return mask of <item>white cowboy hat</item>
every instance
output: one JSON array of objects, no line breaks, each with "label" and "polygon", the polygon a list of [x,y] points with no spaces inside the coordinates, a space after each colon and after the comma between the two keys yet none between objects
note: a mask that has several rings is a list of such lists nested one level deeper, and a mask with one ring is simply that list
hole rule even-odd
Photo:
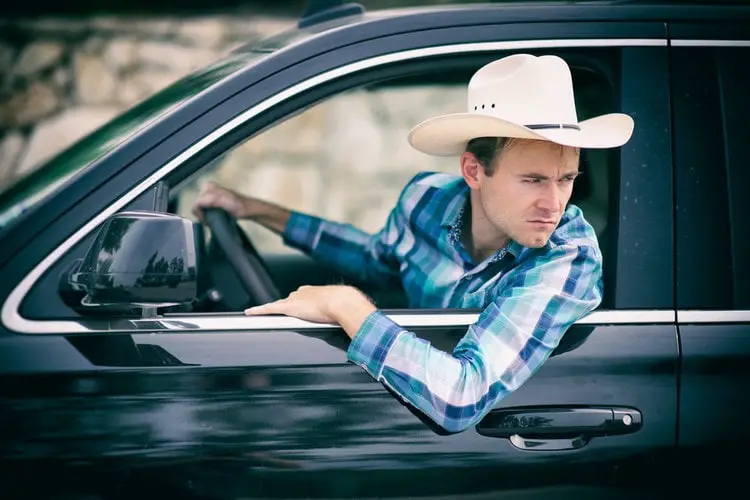
[{"label": "white cowboy hat", "polygon": [[462,155],[469,140],[479,137],[507,137],[546,140],[563,145],[584,148],[608,148],[621,146],[628,141],[633,132],[634,122],[630,116],[620,113],[608,114],[578,122],[570,70],[565,61],[556,55],[535,56],[527,54],[518,54],[506,57],[483,66],[472,77],[468,85],[468,112],[444,115],[425,120],[410,131],[408,138],[410,144],[418,150],[436,156]]}]

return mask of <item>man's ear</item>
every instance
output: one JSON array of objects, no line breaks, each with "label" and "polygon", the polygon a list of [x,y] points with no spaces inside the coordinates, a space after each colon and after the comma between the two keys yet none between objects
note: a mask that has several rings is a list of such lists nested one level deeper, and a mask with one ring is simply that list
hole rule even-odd
[{"label": "man's ear", "polygon": [[480,177],[482,169],[483,168],[474,154],[469,152],[464,152],[460,158],[460,166],[462,175],[468,186],[472,189],[478,189],[480,185]]}]

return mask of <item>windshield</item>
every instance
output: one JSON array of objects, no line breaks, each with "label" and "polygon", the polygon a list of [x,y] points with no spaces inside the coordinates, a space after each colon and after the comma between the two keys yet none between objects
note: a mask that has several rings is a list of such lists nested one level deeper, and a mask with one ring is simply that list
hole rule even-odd
[{"label": "windshield", "polygon": [[170,111],[237,70],[259,60],[264,54],[250,52],[230,54],[231,56],[190,75],[173,84],[132,108],[71,146],[53,158],[5,188],[0,194],[0,233],[22,214],[30,209],[65,183],[81,173],[96,160],[114,149],[127,138],[143,129],[161,115]]}]

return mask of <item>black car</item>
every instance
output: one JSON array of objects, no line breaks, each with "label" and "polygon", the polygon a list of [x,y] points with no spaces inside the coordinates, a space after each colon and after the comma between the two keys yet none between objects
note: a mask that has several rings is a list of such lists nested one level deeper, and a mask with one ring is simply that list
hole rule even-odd
[{"label": "black car", "polygon": [[[667,498],[700,491],[717,496],[744,486],[744,454],[749,444],[750,308],[750,128],[750,6],[739,3],[564,2],[473,5],[367,12],[351,3],[310,10],[294,30],[242,48],[141,103],[0,193],[0,498],[434,498]],[[238,225],[220,212],[208,218],[208,228],[189,215],[196,187],[209,178],[221,179],[227,162],[249,168],[281,151],[297,151],[296,162],[265,168],[266,180],[281,174],[298,181],[300,204],[315,183],[315,207],[327,207],[326,189],[343,188],[354,211],[388,206],[399,193],[385,189],[406,181],[411,172],[391,164],[392,147],[404,147],[405,137],[388,110],[412,105],[416,121],[442,107],[462,107],[461,92],[472,73],[487,62],[517,52],[560,55],[571,65],[581,118],[617,110],[635,117],[632,141],[620,149],[585,154],[573,198],[596,228],[605,259],[603,306],[573,326],[544,367],[516,392],[500,402],[476,427],[451,435],[430,424],[346,359],[347,336],[338,328],[279,316],[246,317],[244,307],[284,296],[301,285],[348,281],[299,253],[265,249],[258,243],[275,237]],[[397,322],[449,352],[476,318],[478,310],[408,310],[401,290],[379,290],[356,282]],[[349,118],[334,135],[318,111],[328,104]],[[392,141],[372,144],[374,122],[363,127],[364,109],[383,118],[378,138],[395,131]],[[332,174],[325,166],[341,157],[349,161]],[[246,188],[259,181],[248,172]],[[422,169],[438,168],[421,158]],[[282,127],[297,122],[292,135]],[[273,197],[259,188],[252,194]]]}]

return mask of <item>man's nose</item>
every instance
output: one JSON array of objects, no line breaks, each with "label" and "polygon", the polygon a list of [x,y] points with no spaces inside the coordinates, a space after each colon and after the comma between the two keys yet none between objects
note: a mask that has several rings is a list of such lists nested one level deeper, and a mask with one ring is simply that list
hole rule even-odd
[{"label": "man's nose", "polygon": [[560,204],[561,194],[556,183],[550,183],[545,186],[541,195],[537,201],[538,208],[550,214],[550,215],[557,214],[560,208]]}]

